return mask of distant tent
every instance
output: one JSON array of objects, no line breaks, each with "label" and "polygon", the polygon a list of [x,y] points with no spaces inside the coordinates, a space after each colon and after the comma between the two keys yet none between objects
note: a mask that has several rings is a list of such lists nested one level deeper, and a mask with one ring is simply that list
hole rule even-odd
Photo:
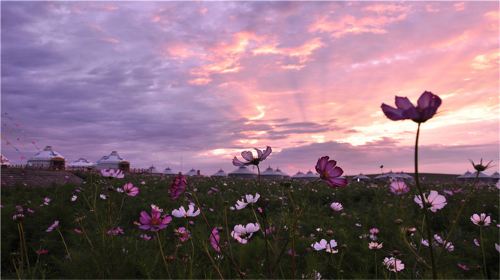
[{"label": "distant tent", "polygon": [[1,158],[0,156],[0,163],[2,167],[7,167],[11,165],[10,161],[2,154],[0,154]]},{"label": "distant tent", "polygon": [[227,177],[227,174],[221,169],[219,169],[216,173],[211,176],[213,177]]},{"label": "distant tent", "polygon": [[490,177],[492,182],[495,183],[499,181],[500,177],[500,173],[497,171],[493,173]]},{"label": "distant tent", "polygon": [[173,171],[168,167],[164,169],[163,174],[169,176],[177,175],[178,174]]},{"label": "distant tent", "polygon": [[185,174],[187,176],[194,176],[198,175],[196,170],[194,168],[192,169]]},{"label": "distant tent", "polygon": [[158,173],[157,169],[153,165],[151,166],[147,169],[147,172],[153,174]]},{"label": "distant tent", "polygon": [[94,167],[95,167],[96,164],[87,160],[88,159],[83,158],[79,158],[79,159],[72,162],[68,164],[68,167],[72,169],[90,169]]},{"label": "distant tent", "polygon": [[303,172],[299,171],[294,175],[293,174],[292,179],[299,179],[303,177],[304,177],[305,174]]},{"label": "distant tent", "polygon": [[278,168],[275,170],[275,173],[280,175],[284,178],[286,178],[290,177],[290,176]]},{"label": "distant tent", "polygon": [[275,172],[275,170],[269,166],[269,167],[260,174],[262,178],[269,179],[281,179],[283,176],[277,172]]},{"label": "distant tent", "polygon": [[457,177],[457,179],[464,179],[471,178],[472,174],[471,172],[467,171],[465,173]]},{"label": "distant tent", "polygon": [[319,174],[315,173],[314,173],[310,170],[299,179],[310,180],[314,180],[319,178],[320,177]]},{"label": "distant tent", "polygon": [[359,182],[366,182],[371,181],[371,178],[367,176],[362,174],[361,172],[360,174],[353,177],[352,180],[352,181]]},{"label": "distant tent", "polygon": [[65,158],[59,153],[53,150],[51,146],[46,146],[43,150],[37,153],[31,158],[27,162],[28,167],[41,168],[50,169],[63,170],[65,167]]},{"label": "distant tent", "polygon": [[257,174],[256,174],[250,170],[245,166],[240,166],[235,170],[229,173],[229,177],[246,178],[253,178],[257,177]]},{"label": "distant tent", "polygon": [[98,170],[105,169],[119,169],[123,171],[129,171],[130,167],[130,163],[122,158],[117,152],[118,151],[112,151],[110,155],[106,156],[104,156],[100,159],[97,162],[97,168]]}]

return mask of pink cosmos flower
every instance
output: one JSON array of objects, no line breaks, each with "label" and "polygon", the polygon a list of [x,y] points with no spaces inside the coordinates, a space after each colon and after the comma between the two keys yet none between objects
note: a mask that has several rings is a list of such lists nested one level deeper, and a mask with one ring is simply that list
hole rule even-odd
[{"label": "pink cosmos flower", "polygon": [[382,248],[383,247],[383,243],[373,242],[369,242],[368,247],[371,250],[378,250]]},{"label": "pink cosmos flower", "polygon": [[371,233],[369,234],[376,235],[380,232],[378,228],[374,227],[375,228],[372,228],[368,231]]},{"label": "pink cosmos flower", "polygon": [[158,231],[166,228],[168,224],[172,221],[172,217],[167,215],[161,215],[163,211],[163,210],[154,205],[151,205],[151,214],[149,214],[145,211],[141,211],[140,216],[140,224],[139,228],[143,230]]},{"label": "pink cosmos flower", "polygon": [[43,203],[39,206],[48,206],[50,204],[51,200],[49,197],[45,197],[43,200]]},{"label": "pink cosmos flower", "polygon": [[409,188],[404,181],[400,180],[393,180],[390,185],[390,190],[393,194],[400,195],[407,193],[410,189]]},{"label": "pink cosmos flower", "polygon": [[59,221],[57,220],[55,220],[52,225],[51,225],[47,228],[46,232],[51,232],[59,226]]},{"label": "pink cosmos flower", "polygon": [[474,238],[473,241],[473,243],[476,245],[474,246],[480,247],[480,243],[478,239]]},{"label": "pink cosmos flower", "polygon": [[73,231],[77,234],[81,234],[84,232],[78,228],[74,228]]},{"label": "pink cosmos flower", "polygon": [[49,251],[46,249],[40,249],[35,251],[37,255],[44,255],[48,254]]},{"label": "pink cosmos flower", "polygon": [[220,244],[220,236],[217,227],[214,227],[212,230],[209,238],[210,244],[214,250],[218,253],[222,252],[221,251]]},{"label": "pink cosmos flower", "polygon": [[333,239],[328,242],[324,239],[322,239],[318,242],[313,243],[315,244],[311,244],[311,247],[315,249],[317,251],[325,250],[326,252],[334,254],[339,252],[337,251],[339,250],[335,249],[337,246],[337,242]]},{"label": "pink cosmos flower", "polygon": [[402,97],[396,96],[395,99],[396,108],[389,106],[384,103],[380,106],[382,110],[388,119],[395,121],[410,119],[418,123],[422,123],[433,117],[437,111],[442,102],[440,98],[436,95],[429,91],[425,91],[419,98],[417,107],[415,107],[407,97]]},{"label": "pink cosmos flower", "polygon": [[473,214],[470,218],[470,219],[475,225],[480,226],[489,226],[491,223],[491,218],[484,213],[480,213],[482,214]]},{"label": "pink cosmos flower", "polygon": [[347,185],[347,179],[339,177],[343,174],[343,170],[340,167],[336,166],[336,160],[329,160],[329,156],[322,156],[317,162],[316,167],[316,171],[320,174],[320,178],[326,182],[326,183],[332,187],[343,187]]},{"label": "pink cosmos flower", "polygon": [[107,234],[112,236],[123,235],[124,233],[123,229],[120,227],[115,227],[117,228],[113,228],[107,231]]},{"label": "pink cosmos flower", "polygon": [[175,233],[179,238],[181,242],[185,242],[185,241],[189,240],[190,236],[191,236],[189,230],[188,230],[184,227],[179,227],[179,228],[174,230]]},{"label": "pink cosmos flower", "polygon": [[343,205],[341,203],[337,202],[332,202],[330,206],[330,208],[334,211],[338,212],[343,210]]},{"label": "pink cosmos flower", "polygon": [[[429,195],[426,197],[424,193],[424,198],[425,208],[429,209],[433,212],[437,212],[437,210],[444,208],[447,203],[445,197],[441,195],[436,191],[435,190],[431,190]],[[424,208],[424,204],[422,203],[420,195],[416,195],[413,200],[422,208]]]},{"label": "pink cosmos flower", "polygon": [[260,230],[260,225],[257,223],[249,223],[245,226],[241,225],[242,224],[235,225],[233,231],[231,232],[231,236],[240,243],[243,244],[247,244],[249,239],[253,236],[254,233]]},{"label": "pink cosmos flower", "polygon": [[383,263],[389,271],[396,272],[402,271],[405,267],[404,263],[400,260],[396,258],[392,257],[388,258],[389,257],[385,257]]},{"label": "pink cosmos flower", "polygon": [[173,182],[169,190],[169,192],[171,199],[176,200],[186,191],[187,185],[187,178],[180,174],[175,177]]},{"label": "pink cosmos flower", "polygon": [[200,209],[195,210],[195,206],[194,204],[190,204],[188,207],[188,208],[187,212],[186,209],[182,206],[178,209],[174,209],[171,214],[175,217],[180,218],[195,217],[199,215],[200,213]]},{"label": "pink cosmos flower", "polygon": [[246,162],[241,161],[235,157],[234,158],[232,162],[234,166],[260,165],[258,164],[263,161],[271,154],[272,150],[270,146],[266,146],[266,150],[262,150],[255,148],[254,148],[257,152],[257,157],[254,157],[253,153],[250,151],[245,151],[241,152],[241,155]]},{"label": "pink cosmos flower", "polygon": [[142,239],[148,241],[152,239],[152,237],[150,235],[146,234],[141,234],[140,237]]},{"label": "pink cosmos flower", "polygon": [[466,264],[458,263],[457,262],[457,266],[461,269],[465,271],[469,271],[470,269]]},{"label": "pink cosmos flower", "polygon": [[249,204],[243,200],[245,199],[240,199],[242,200],[237,200],[237,201],[233,208],[237,210],[241,210],[245,208]]},{"label": "pink cosmos flower", "polygon": [[122,170],[118,169],[103,169],[101,170],[101,174],[103,177],[114,178],[120,179],[124,178],[124,174]]},{"label": "pink cosmos flower", "polygon": [[133,197],[139,194],[139,188],[135,186],[131,183],[128,183],[123,186],[123,192],[127,195]]}]

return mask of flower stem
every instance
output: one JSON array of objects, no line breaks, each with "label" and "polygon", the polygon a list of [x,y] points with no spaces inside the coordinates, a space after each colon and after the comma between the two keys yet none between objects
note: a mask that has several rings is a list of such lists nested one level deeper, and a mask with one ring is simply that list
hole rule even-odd
[{"label": "flower stem", "polygon": [[68,258],[71,260],[71,256],[67,245],[63,236],[60,230],[58,229],[60,228],[56,228],[56,229],[60,236],[64,245]]},{"label": "flower stem", "polygon": [[485,247],[483,241],[482,226],[480,226],[480,245],[482,254],[483,268],[484,277],[488,279],[489,279],[489,277],[486,264],[486,260],[484,248]]},{"label": "flower stem", "polygon": [[162,244],[160,238],[159,232],[157,231],[156,230],[156,235],[161,254],[165,268],[169,278],[171,279],[170,271],[169,270],[167,261],[164,253]]},{"label": "flower stem", "polygon": [[418,123],[417,131],[416,136],[414,154],[415,176],[416,185],[421,199],[423,208],[425,223],[426,221],[426,229],[427,235],[429,242],[429,250],[431,262],[432,271],[432,275],[433,279],[437,279],[437,274],[436,267],[432,245],[432,235],[431,231],[430,222],[427,212],[426,200],[424,199],[424,195],[420,185],[419,179],[418,162],[418,145],[419,141],[420,127],[421,123]]}]

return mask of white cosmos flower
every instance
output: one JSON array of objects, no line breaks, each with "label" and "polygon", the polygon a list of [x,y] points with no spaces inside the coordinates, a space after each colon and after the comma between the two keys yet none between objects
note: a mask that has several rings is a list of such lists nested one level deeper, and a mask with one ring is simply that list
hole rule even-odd
[{"label": "white cosmos flower", "polygon": [[444,208],[447,203],[445,197],[441,195],[436,191],[435,190],[431,190],[428,196],[426,197],[424,193],[424,203],[422,203],[422,200],[419,194],[414,197],[414,201],[422,208],[424,208],[424,204],[425,204],[425,208],[429,208],[432,212],[437,212],[437,210]]},{"label": "white cosmos flower", "polygon": [[383,262],[383,263],[389,271],[396,272],[398,272],[404,269],[405,267],[405,266],[402,262],[402,261],[393,257],[387,258],[389,257],[386,257]]},{"label": "white cosmos flower", "polygon": [[175,217],[180,218],[195,217],[199,215],[200,213],[200,209],[195,210],[194,205],[195,204],[191,204],[188,206],[188,210],[186,212],[186,210],[182,205],[179,209],[175,209],[172,211],[172,215]]},{"label": "white cosmos flower", "polygon": [[332,254],[338,253],[338,250],[334,249],[337,247],[337,242],[333,239],[328,242],[324,239],[322,239],[318,242],[313,243],[315,244],[311,244],[311,247],[318,251],[324,250],[329,253],[334,253]]},{"label": "white cosmos flower", "polygon": [[247,203],[242,199],[243,200],[237,200],[237,201],[234,207],[235,209],[240,210],[244,209],[249,204]]},{"label": "white cosmos flower", "polygon": [[248,204],[252,203],[256,203],[259,199],[260,198],[260,194],[256,193],[255,196],[254,196],[250,194],[245,195],[246,203]]},{"label": "white cosmos flower", "polygon": [[338,212],[343,210],[343,205],[341,203],[337,202],[332,202],[330,206],[331,209],[337,212]]},{"label": "white cosmos flower", "polygon": [[241,224],[235,225],[232,232],[231,231],[231,236],[240,243],[244,244],[248,243],[248,240],[252,237],[254,233],[260,230],[260,225],[257,223],[248,223],[245,227]]}]

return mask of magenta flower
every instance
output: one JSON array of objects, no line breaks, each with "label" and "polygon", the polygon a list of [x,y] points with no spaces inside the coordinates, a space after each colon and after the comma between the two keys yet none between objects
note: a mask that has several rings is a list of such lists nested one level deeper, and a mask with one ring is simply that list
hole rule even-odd
[{"label": "magenta flower", "polygon": [[402,97],[396,96],[395,99],[396,108],[389,106],[384,103],[381,106],[382,109],[386,117],[394,121],[410,119],[418,123],[422,123],[433,117],[438,109],[442,102],[440,98],[436,95],[429,91],[425,91],[419,98],[417,107],[415,107],[407,97]]},{"label": "magenta flower", "polygon": [[115,227],[117,228],[113,228],[107,231],[107,234],[112,236],[123,235],[124,233],[123,229],[120,227]]},{"label": "magenta flower", "polygon": [[57,220],[55,220],[52,225],[51,225],[47,228],[46,232],[51,232],[59,226],[59,221]]},{"label": "magenta flower", "polygon": [[171,199],[176,200],[186,191],[187,185],[187,178],[180,174],[175,177],[173,182],[169,190],[169,192]]},{"label": "magenta flower", "polygon": [[340,167],[336,166],[336,160],[329,160],[329,156],[322,156],[317,162],[316,167],[316,171],[320,174],[320,178],[326,182],[326,183],[332,187],[343,187],[347,185],[347,179],[339,177],[343,174],[343,170]]},{"label": "magenta flower", "polygon": [[161,230],[166,228],[168,224],[172,221],[172,217],[168,215],[162,215],[163,210],[154,205],[151,205],[151,214],[149,214],[145,211],[141,211],[140,216],[140,223],[139,228],[144,230],[157,231]]},{"label": "magenta flower", "polygon": [[400,180],[393,180],[390,185],[390,190],[393,194],[400,195],[407,193],[410,189],[409,188],[404,181]]},{"label": "magenta flower", "polygon": [[383,243],[373,242],[369,242],[368,247],[371,250],[378,250],[382,248],[383,247]]},{"label": "magenta flower", "polygon": [[487,216],[487,214],[483,213],[479,214],[473,214],[470,218],[470,219],[475,225],[480,226],[488,226],[491,224],[491,220],[490,216]]},{"label": "magenta flower", "polygon": [[139,188],[135,186],[131,183],[126,183],[123,187],[122,189],[123,191],[126,195],[134,197],[134,196],[138,195],[139,191]]},{"label": "magenta flower", "polygon": [[338,212],[343,210],[343,205],[341,203],[337,202],[332,202],[330,206],[330,208],[334,211]]},{"label": "magenta flower", "polygon": [[413,200],[422,208],[424,208],[424,203],[426,208],[430,209],[433,212],[437,212],[437,210],[444,208],[447,203],[445,197],[441,195],[436,191],[435,190],[431,190],[429,195],[426,197],[424,193],[424,202],[423,204],[420,195],[416,195]]},{"label": "magenta flower", "polygon": [[40,249],[35,251],[37,255],[44,255],[48,254],[49,251],[46,249]]},{"label": "magenta flower", "polygon": [[218,253],[222,252],[221,251],[220,244],[220,237],[218,229],[215,226],[212,230],[209,238],[210,244],[214,250]]},{"label": "magenta flower", "polygon": [[181,242],[185,242],[185,241],[189,240],[189,239],[191,235],[189,231],[184,227],[179,227],[179,228],[174,230],[175,233],[179,238]]},{"label": "magenta flower", "polygon": [[115,178],[120,179],[124,178],[124,174],[122,170],[118,169],[102,169],[101,171],[101,175],[104,177]]},{"label": "magenta flower", "polygon": [[262,150],[255,148],[254,148],[257,152],[257,157],[254,157],[253,153],[250,151],[243,151],[241,155],[246,161],[247,162],[243,162],[236,158],[238,157],[234,157],[233,161],[233,165],[236,166],[258,165],[259,165],[259,163],[263,161],[271,154],[272,150],[270,146],[266,146],[266,150]]}]

